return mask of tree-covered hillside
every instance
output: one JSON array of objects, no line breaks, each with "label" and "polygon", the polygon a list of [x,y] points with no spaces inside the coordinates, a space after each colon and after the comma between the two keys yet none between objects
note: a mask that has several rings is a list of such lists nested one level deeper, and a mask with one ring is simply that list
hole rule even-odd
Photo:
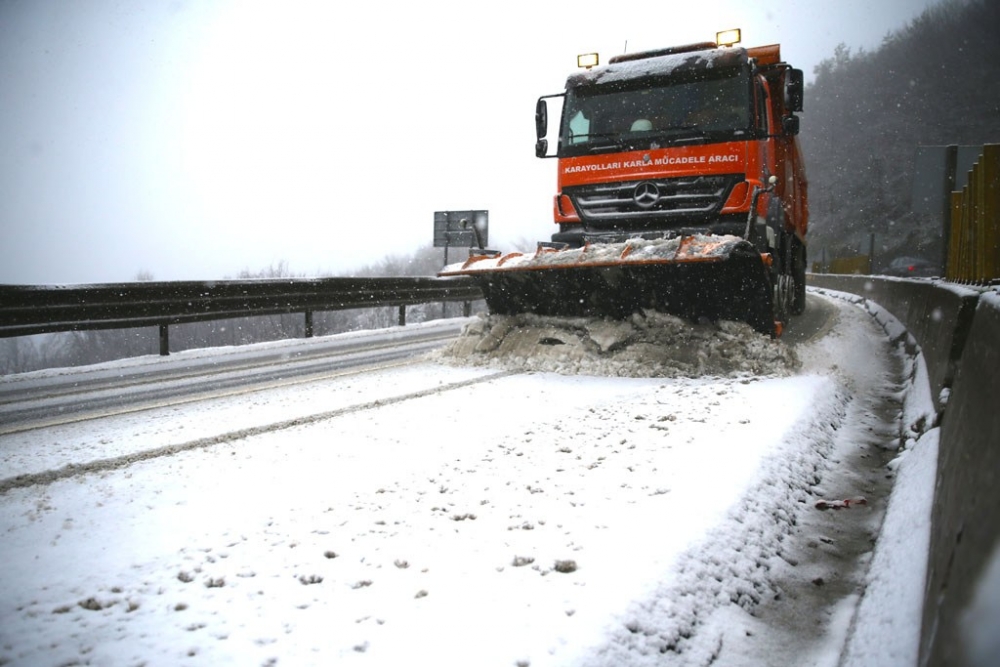
[{"label": "tree-covered hillside", "polygon": [[945,0],[887,38],[876,51],[852,53],[844,44],[815,70],[815,81],[807,87],[801,138],[808,171],[811,215],[810,244],[811,261],[819,259],[824,249],[828,257],[867,253],[870,233],[875,233],[876,268],[896,255],[917,255],[939,260],[942,250],[940,222],[910,211],[914,161],[918,146],[977,145],[1000,142],[1000,3],[995,0]]}]

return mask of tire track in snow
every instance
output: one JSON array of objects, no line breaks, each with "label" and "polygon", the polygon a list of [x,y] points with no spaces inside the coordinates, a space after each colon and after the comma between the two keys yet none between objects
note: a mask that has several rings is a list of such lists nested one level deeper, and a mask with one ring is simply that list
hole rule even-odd
[{"label": "tire track in snow", "polygon": [[[786,665],[790,654],[802,665],[834,664],[822,659],[823,646],[840,648],[856,603],[864,592],[867,564],[883,518],[892,479],[886,476],[886,462],[895,456],[900,440],[903,401],[913,378],[902,372],[907,351],[886,337],[880,343],[886,359],[884,366],[869,366],[872,379],[862,384],[854,373],[834,370],[842,360],[829,360],[824,374],[834,379],[816,403],[816,411],[787,432],[785,443],[762,463],[760,479],[730,511],[726,522],[707,533],[705,541],[680,557],[671,579],[623,612],[598,652],[580,663],[586,667],[626,664],[694,667],[748,665],[747,655],[755,665]],[[819,510],[818,499],[860,496],[870,499],[864,510],[852,509],[850,515]],[[878,321],[865,322],[873,329],[879,328]],[[869,315],[857,313],[858,321]],[[773,653],[776,646],[787,648]]]},{"label": "tire track in snow", "polygon": [[312,424],[350,414],[379,408],[454,390],[515,375],[519,371],[503,371],[492,374],[387,398],[280,421],[270,424],[239,429],[182,443],[164,446],[144,451],[77,464],[69,464],[55,470],[26,474],[0,480],[0,495],[15,489],[51,483],[73,477],[123,468],[132,464],[260,435]]}]

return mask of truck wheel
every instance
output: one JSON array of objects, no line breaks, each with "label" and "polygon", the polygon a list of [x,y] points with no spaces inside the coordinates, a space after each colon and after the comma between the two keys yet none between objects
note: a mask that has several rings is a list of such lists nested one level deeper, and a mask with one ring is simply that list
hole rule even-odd
[{"label": "truck wheel", "polygon": [[793,237],[792,242],[791,265],[791,273],[793,280],[792,298],[789,310],[790,314],[795,315],[800,315],[804,312],[806,304],[806,266],[807,262],[805,245],[796,238]]},{"label": "truck wheel", "polygon": [[774,303],[775,319],[784,324],[788,322],[791,310],[794,288],[793,278],[790,274],[784,273],[779,273],[775,276]]},{"label": "truck wheel", "polygon": [[773,249],[776,260],[774,267],[774,303],[775,319],[783,323],[787,323],[791,315],[795,314],[795,301],[799,287],[795,270],[795,237],[783,230],[784,213],[780,206],[769,212],[769,218],[774,217],[776,222],[782,223],[782,227],[776,228],[777,248]]}]

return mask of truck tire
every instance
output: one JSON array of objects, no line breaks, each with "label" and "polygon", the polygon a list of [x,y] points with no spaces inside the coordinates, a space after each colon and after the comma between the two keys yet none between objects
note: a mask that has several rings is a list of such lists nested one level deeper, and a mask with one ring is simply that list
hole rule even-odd
[{"label": "truck tire", "polygon": [[800,315],[805,311],[806,301],[806,267],[807,263],[806,246],[796,237],[792,238],[791,269],[794,283],[793,288],[793,293],[789,312],[793,315]]},{"label": "truck tire", "polygon": [[773,266],[774,280],[774,303],[775,319],[780,322],[787,323],[791,315],[796,314],[796,300],[800,286],[795,267],[795,262],[797,239],[794,235],[786,231],[784,209],[780,199],[772,197],[768,207],[767,224],[773,230],[777,248],[770,249],[776,260]]}]

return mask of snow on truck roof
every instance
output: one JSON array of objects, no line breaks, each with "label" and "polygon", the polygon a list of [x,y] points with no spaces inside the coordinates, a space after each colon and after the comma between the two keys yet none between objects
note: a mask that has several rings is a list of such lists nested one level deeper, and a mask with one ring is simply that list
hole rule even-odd
[{"label": "snow on truck roof", "polygon": [[775,65],[781,63],[779,44],[747,48],[717,48],[708,43],[702,48],[678,47],[678,50],[664,49],[659,56],[657,51],[622,55],[613,57],[608,65],[593,68],[570,75],[566,83],[566,89],[584,86],[624,82],[651,76],[667,76],[708,69],[736,68],[746,62],[748,58],[754,58],[759,66]]},{"label": "snow on truck roof", "polygon": [[615,62],[572,74],[568,78],[566,84],[567,89],[583,86],[617,83],[652,76],[667,76],[700,70],[721,68],[735,68],[746,62],[748,54],[745,48],[707,48],[702,50],[684,52]]}]

